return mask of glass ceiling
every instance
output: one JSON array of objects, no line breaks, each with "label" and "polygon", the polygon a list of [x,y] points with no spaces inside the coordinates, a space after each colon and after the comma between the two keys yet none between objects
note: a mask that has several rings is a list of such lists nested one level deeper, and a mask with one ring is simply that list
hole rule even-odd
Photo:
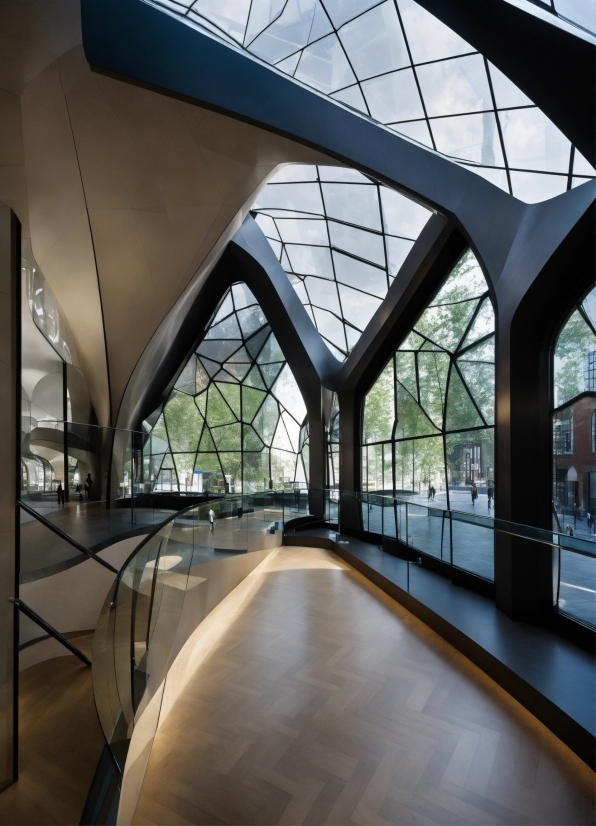
[{"label": "glass ceiling", "polygon": [[[189,24],[207,29],[307,85],[407,137],[458,161],[524,202],[544,201],[588,180],[596,171],[551,121],[510,80],[465,41],[413,0],[195,0],[144,0],[162,10],[182,16]],[[553,0],[560,15],[581,17],[581,9],[592,4],[586,0]]]},{"label": "glass ceiling", "polygon": [[559,18],[582,28],[591,33],[596,33],[596,0],[527,0],[537,7],[545,9],[555,14]]},{"label": "glass ceiling", "polygon": [[382,301],[411,248],[431,215],[430,211],[402,195],[351,169],[340,167],[297,165],[284,166],[262,190],[251,210],[317,329],[334,355],[341,361],[346,358]]}]

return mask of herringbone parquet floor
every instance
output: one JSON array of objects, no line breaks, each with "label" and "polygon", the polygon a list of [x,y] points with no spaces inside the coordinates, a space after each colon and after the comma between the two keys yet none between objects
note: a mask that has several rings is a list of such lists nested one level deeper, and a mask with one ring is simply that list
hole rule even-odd
[{"label": "herringbone parquet floor", "polygon": [[272,556],[260,576],[258,590],[194,675],[158,732],[135,816],[136,824],[401,824],[594,824],[594,774],[538,721],[451,646],[334,555],[321,550],[283,547]]}]

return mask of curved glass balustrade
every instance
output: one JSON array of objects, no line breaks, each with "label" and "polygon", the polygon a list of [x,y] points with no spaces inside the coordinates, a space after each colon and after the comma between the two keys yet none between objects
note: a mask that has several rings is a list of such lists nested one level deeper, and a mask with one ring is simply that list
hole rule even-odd
[{"label": "curved glass balustrade", "polygon": [[[121,773],[126,769],[124,806],[130,810],[139,792],[159,719],[170,668],[200,623],[262,560],[268,551],[282,545],[281,529],[287,522],[311,515],[317,524],[337,529],[336,541],[341,542],[341,531],[369,540],[398,540],[397,556],[403,568],[403,587],[409,591],[409,566],[423,554],[489,581],[494,580],[494,542],[499,533],[539,543],[553,558],[553,585],[558,609],[584,624],[596,627],[595,601],[596,556],[593,543],[569,536],[476,514],[425,505],[402,497],[326,489],[295,489],[219,499],[180,511],[158,527],[133,553],[121,570],[106,599],[95,634],[93,650],[93,685],[98,713],[107,742]],[[245,560],[236,567],[217,563],[243,554]]]},{"label": "curved glass balustrade", "polygon": [[157,726],[160,705],[169,668],[189,635],[218,602],[217,594],[225,596],[252,569],[249,561],[235,581],[230,567],[210,564],[233,556],[272,549],[281,544],[282,501],[279,494],[272,491],[244,497],[231,497],[188,508],[174,515],[148,536],[124,565],[107,597],[94,638],[93,657],[93,685],[99,717],[107,741],[122,771],[135,727],[142,721],[141,741],[151,740]]}]

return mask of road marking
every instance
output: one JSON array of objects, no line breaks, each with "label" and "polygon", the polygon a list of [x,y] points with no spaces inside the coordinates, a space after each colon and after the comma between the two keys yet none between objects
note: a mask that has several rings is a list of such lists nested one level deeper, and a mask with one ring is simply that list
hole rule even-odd
[{"label": "road marking", "polygon": [[561,586],[569,587],[572,588],[585,591],[592,593],[596,593],[596,590],[588,588],[581,586],[579,586],[564,582],[561,582]]}]

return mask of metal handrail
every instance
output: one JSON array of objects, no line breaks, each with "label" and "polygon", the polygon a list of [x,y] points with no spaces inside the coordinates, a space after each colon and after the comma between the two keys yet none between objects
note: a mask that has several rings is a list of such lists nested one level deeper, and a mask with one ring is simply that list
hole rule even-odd
[{"label": "metal handrail", "polygon": [[24,602],[20,599],[10,597],[9,601],[13,602],[15,606],[50,635],[59,642],[88,666],[92,665],[90,660],[75,646],[71,643],[59,632]]},{"label": "metal handrail", "polygon": [[[167,524],[191,510],[200,506],[195,503],[184,508],[170,515],[146,534],[144,538],[134,549],[126,559],[121,568],[117,573],[116,583],[116,590],[122,576],[130,561],[141,551],[144,546],[164,528]],[[224,496],[209,500],[208,504],[211,504],[212,502],[225,500]],[[116,595],[115,593],[114,600]]]},{"label": "metal handrail", "polygon": [[84,546],[68,534],[48,520],[24,502],[19,500],[18,504],[24,511],[33,517],[50,530],[74,547],[75,549],[84,554],[112,572],[118,575],[118,570],[109,563],[98,556],[92,551]]},{"label": "metal handrail", "polygon": [[[396,504],[423,509],[438,514],[445,513],[457,521],[476,525],[483,528],[491,529],[500,533],[525,539],[556,548],[571,551],[583,556],[592,557],[596,556],[596,544],[590,540],[578,537],[571,537],[566,534],[562,534],[550,529],[521,524],[489,516],[462,511],[452,508],[434,508],[420,502],[413,502],[409,499],[373,492],[351,491],[336,489],[323,489],[339,494],[347,494],[362,501],[367,501],[369,497],[385,500],[386,504],[380,506],[391,507]],[[579,543],[589,546],[594,545],[594,551],[590,548],[583,549]]]}]

